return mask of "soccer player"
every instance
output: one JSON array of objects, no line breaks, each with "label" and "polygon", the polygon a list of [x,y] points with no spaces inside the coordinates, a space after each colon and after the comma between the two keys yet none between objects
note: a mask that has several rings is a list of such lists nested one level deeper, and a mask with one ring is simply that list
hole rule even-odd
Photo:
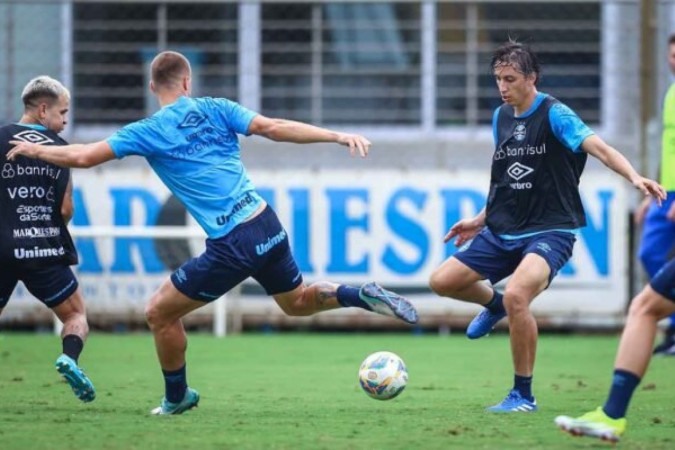
[{"label": "soccer player", "polygon": [[675,259],[663,266],[639,294],[632,301],[615,360],[613,376],[609,394],[604,405],[577,418],[566,416],[559,416],[554,420],[557,426],[573,435],[580,435],[594,437],[608,441],[617,442],[626,429],[627,423],[625,416],[631,399],[636,388],[644,376],[651,358],[651,350],[656,334],[658,321],[675,313]]},{"label": "soccer player", "polygon": [[[660,181],[667,192],[667,198],[661,206],[647,197],[637,210],[635,219],[638,225],[644,222],[639,255],[641,261],[650,278],[658,272],[675,253],[675,82],[668,89],[663,106],[663,124],[660,169]],[[668,327],[666,328],[663,341],[653,349],[655,354],[675,356],[675,314],[669,317]],[[675,34],[671,34],[668,40],[668,62],[671,72],[675,75]]]},{"label": "soccer player", "polygon": [[[46,162],[19,157],[11,161],[3,161],[0,177],[0,212],[3,222],[0,233],[0,314],[8,301],[18,281],[22,281],[30,293],[52,310],[63,323],[61,336],[63,352],[56,361],[56,369],[68,383],[77,397],[84,402],[94,401],[95,388],[77,363],[88,334],[88,326],[83,298],[77,280],[69,266],[77,264],[78,258],[67,225],[73,214],[71,170]],[[52,146],[68,144],[57,134],[64,130],[71,94],[60,82],[47,76],[40,76],[29,81],[22,93],[24,112],[19,122],[0,127],[0,155],[6,155],[13,145],[9,141],[39,143],[48,151]]]},{"label": "soccer player", "polygon": [[[595,156],[608,167],[630,181],[636,188],[660,202],[665,196],[663,188],[655,182],[639,175],[624,156],[592,132],[571,109],[551,96],[537,91],[540,67],[536,54],[525,45],[511,41],[497,48],[492,57],[491,66],[503,104],[495,110],[493,117],[493,133],[496,148],[492,160],[490,188],[486,207],[475,217],[461,220],[452,226],[445,237],[445,243],[454,238],[459,251],[440,265],[430,276],[430,286],[437,294],[484,305],[483,309],[468,326],[467,335],[471,340],[487,335],[499,320],[508,315],[512,357],[515,375],[513,388],[503,400],[487,410],[493,412],[532,412],[538,409],[531,387],[535,360],[538,329],[529,307],[536,296],[547,288],[560,269],[570,257],[578,230],[586,224],[578,184],[588,154]],[[486,279],[493,284],[511,275],[503,294],[482,282]]]},{"label": "soccer player", "polygon": [[238,134],[263,136],[271,140],[298,143],[333,142],[349,147],[350,153],[366,157],[371,143],[362,136],[337,132],[289,120],[267,118],[225,98],[191,98],[191,69],[188,61],[182,54],[169,51],[158,54],[151,64],[151,90],[158,98],[161,109],[149,118],[128,125],[106,140],[86,145],[73,145],[56,148],[15,141],[16,146],[9,154],[10,159],[23,155],[70,167],[89,167],[133,154],[145,157],[152,168],[207,233],[206,250],[202,255],[185,263],[155,292],[146,308],[146,318],[155,340],[156,349],[165,380],[165,396],[153,414],[179,414],[197,405],[199,398],[197,391],[187,387],[185,354],[187,340],[180,317],[218,298],[249,276],[257,280],[287,315],[304,316],[341,307],[356,307],[415,323],[418,319],[416,310],[406,299],[373,283],[367,283],[359,288],[320,281],[306,287],[290,250],[287,234],[274,212],[256,191],[241,161]]}]

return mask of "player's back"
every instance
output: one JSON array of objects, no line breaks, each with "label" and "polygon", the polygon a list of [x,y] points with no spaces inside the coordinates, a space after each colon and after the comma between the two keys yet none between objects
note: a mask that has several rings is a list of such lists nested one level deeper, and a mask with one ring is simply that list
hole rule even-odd
[{"label": "player's back", "polygon": [[61,145],[68,144],[55,133],[41,126],[18,124],[10,124],[0,128],[0,157],[4,161],[0,175],[0,214],[3,218],[3,225],[0,229],[0,262],[17,267],[40,267],[59,262],[66,264],[76,264],[77,255],[61,213],[61,207],[70,177],[70,170],[43,161],[20,157],[13,161],[8,161],[5,156],[11,148],[10,140],[19,140],[46,145]]},{"label": "player's back", "polygon": [[143,156],[170,190],[177,196],[210,237],[222,236],[253,212],[262,201],[255,190],[241,161],[238,134],[247,134],[250,122],[256,114],[226,99],[180,97],[174,103],[167,105],[150,117],[126,127],[107,140],[118,158],[133,154]]}]

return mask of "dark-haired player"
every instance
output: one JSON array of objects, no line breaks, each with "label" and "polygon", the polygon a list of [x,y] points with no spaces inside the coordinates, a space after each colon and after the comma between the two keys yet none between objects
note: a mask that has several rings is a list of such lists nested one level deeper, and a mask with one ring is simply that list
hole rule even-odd
[{"label": "dark-haired player", "polygon": [[[513,387],[503,401],[487,409],[493,412],[532,412],[537,410],[537,404],[531,388],[538,333],[536,322],[530,310],[530,303],[546,288],[569,258],[578,232],[586,223],[578,186],[588,153],[595,156],[608,167],[625,178],[646,195],[652,196],[659,202],[665,198],[665,192],[658,183],[640,176],[625,157],[592,132],[571,109],[551,96],[536,91],[540,75],[540,66],[535,53],[525,45],[511,41],[495,49],[490,65],[503,103],[493,114],[493,131],[495,144],[487,205],[476,217],[461,220],[453,225],[445,237],[446,242],[454,238],[459,250],[437,268],[430,278],[430,287],[440,295],[485,305],[485,309],[470,323],[466,334],[471,340],[487,335],[499,320],[508,315],[512,356],[515,375]],[[511,275],[503,295],[482,281],[486,279],[493,284]]]}]

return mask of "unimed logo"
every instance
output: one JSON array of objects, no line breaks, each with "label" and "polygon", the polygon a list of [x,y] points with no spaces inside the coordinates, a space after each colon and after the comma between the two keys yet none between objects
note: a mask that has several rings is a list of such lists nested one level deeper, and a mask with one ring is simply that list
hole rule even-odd
[{"label": "unimed logo", "polygon": [[26,259],[45,258],[61,256],[65,255],[65,250],[62,246],[58,248],[41,248],[36,246],[31,249],[21,248],[14,248],[14,255],[16,259]]}]

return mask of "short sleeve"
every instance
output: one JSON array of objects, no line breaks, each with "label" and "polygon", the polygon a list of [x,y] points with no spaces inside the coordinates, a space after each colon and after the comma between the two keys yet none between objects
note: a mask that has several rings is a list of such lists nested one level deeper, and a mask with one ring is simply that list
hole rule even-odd
[{"label": "short sleeve", "polygon": [[218,124],[239,134],[245,135],[249,134],[248,130],[251,122],[257,113],[248,109],[237,103],[224,98],[210,98],[206,99],[210,117],[215,120]]},{"label": "short sleeve", "polygon": [[493,111],[492,124],[493,139],[494,141],[495,147],[499,144],[498,141],[498,129],[497,129],[499,113],[501,106],[497,108],[496,108],[494,112]]},{"label": "short sleeve", "polygon": [[146,119],[141,121],[130,124],[118,131],[106,140],[107,142],[118,159],[131,155],[135,155],[147,157],[151,151],[151,147],[147,145],[148,139],[152,132],[149,119]]},{"label": "short sleeve", "polygon": [[581,145],[586,138],[594,134],[594,133],[578,116],[574,111],[567,106],[561,103],[556,103],[549,109],[549,118],[553,133],[557,139],[573,152],[582,152]]}]

